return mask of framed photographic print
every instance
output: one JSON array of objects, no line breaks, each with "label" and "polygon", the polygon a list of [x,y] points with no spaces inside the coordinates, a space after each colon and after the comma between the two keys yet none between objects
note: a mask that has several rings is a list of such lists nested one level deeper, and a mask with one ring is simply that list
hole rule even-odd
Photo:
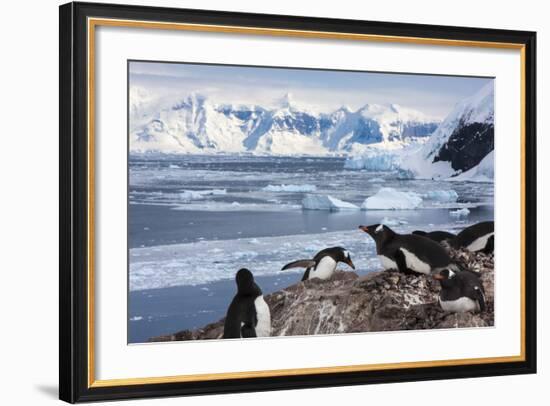
[{"label": "framed photographic print", "polygon": [[535,33],[531,32],[84,3],[71,3],[60,6],[60,398],[69,402],[348,385],[528,373],[536,372],[536,290]]}]

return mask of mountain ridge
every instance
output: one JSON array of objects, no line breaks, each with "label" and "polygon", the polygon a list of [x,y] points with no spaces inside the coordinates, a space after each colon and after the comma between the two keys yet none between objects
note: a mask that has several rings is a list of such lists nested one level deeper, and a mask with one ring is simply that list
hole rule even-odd
[{"label": "mountain ridge", "polygon": [[275,107],[270,108],[253,105],[215,103],[201,94],[192,93],[175,101],[156,100],[143,89],[133,87],[130,92],[130,151],[136,152],[203,153],[255,153],[271,155],[320,155],[351,154],[367,145],[378,144],[404,144],[429,137],[438,126],[441,120],[426,115],[419,111],[394,104],[366,104],[354,111],[345,105],[330,113],[318,113],[297,106],[290,94],[286,94]]}]

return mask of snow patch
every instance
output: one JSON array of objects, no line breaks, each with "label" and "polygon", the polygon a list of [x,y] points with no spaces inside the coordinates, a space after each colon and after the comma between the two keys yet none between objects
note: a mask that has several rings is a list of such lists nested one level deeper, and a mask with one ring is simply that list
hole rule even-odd
[{"label": "snow patch", "polygon": [[461,174],[454,177],[447,179],[450,181],[460,181],[483,182],[494,182],[494,150],[493,150],[483,158],[477,166]]}]

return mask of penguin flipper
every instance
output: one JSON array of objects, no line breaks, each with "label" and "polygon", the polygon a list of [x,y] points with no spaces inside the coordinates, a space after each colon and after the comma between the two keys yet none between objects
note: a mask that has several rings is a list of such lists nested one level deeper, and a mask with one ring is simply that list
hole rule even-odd
[{"label": "penguin flipper", "polygon": [[309,279],[309,276],[311,268],[307,268],[301,280],[301,281],[305,281]]},{"label": "penguin flipper", "polygon": [[480,311],[480,313],[484,312],[486,305],[485,300],[485,296],[482,287],[476,286],[474,289],[476,293],[476,297],[479,305]]},{"label": "penguin flipper", "polygon": [[483,286],[480,282],[475,284],[468,284],[466,288],[466,296],[478,302],[479,308],[480,313],[484,312],[486,305],[485,298],[485,294]]},{"label": "penguin flipper", "polygon": [[406,259],[404,254],[401,250],[397,250],[394,255],[395,261],[398,267],[399,272],[406,274],[413,274],[414,272],[407,268]]},{"label": "penguin flipper", "polygon": [[252,324],[248,323],[245,323],[241,328],[241,337],[244,338],[250,338],[257,337],[255,329]]},{"label": "penguin flipper", "polygon": [[283,266],[281,270],[286,270],[292,268],[299,268],[297,267],[304,268],[308,268],[313,267],[317,264],[314,260],[310,259],[301,259],[303,260],[298,260],[287,264]]}]

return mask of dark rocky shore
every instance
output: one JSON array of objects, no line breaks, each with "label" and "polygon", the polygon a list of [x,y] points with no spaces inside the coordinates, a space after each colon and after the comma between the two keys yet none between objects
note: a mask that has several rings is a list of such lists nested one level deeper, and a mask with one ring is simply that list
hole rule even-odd
[{"label": "dark rocky shore", "polygon": [[[350,271],[337,271],[331,279],[324,281],[315,279],[301,282],[266,296],[265,299],[271,309],[272,327],[272,336],[279,336],[353,333],[360,332],[453,328],[486,327],[494,325],[494,268],[493,255],[451,249],[447,247],[454,260],[463,267],[479,273],[486,292],[486,310],[482,314],[464,313],[447,313],[441,310],[437,302],[437,298],[440,287],[438,282],[424,275],[406,275],[396,271],[374,272],[362,277]],[[195,330],[185,330],[162,336],[154,337],[149,340],[153,342],[207,339],[218,339],[222,337],[224,319]]]}]

